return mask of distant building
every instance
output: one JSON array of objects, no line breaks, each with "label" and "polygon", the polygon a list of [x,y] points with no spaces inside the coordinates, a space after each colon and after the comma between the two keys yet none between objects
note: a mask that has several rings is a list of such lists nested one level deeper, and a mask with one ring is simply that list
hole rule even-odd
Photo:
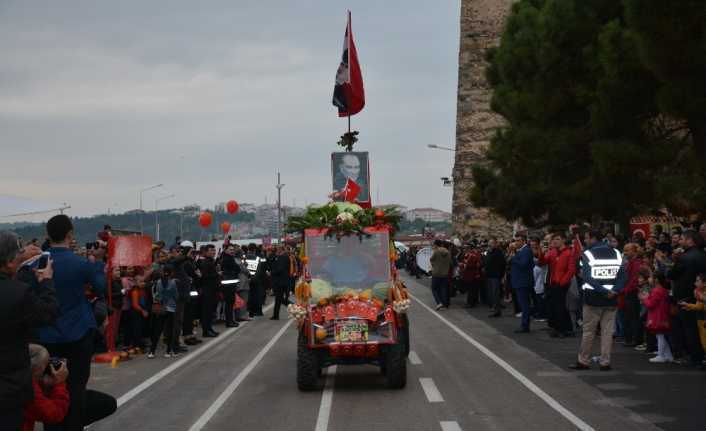
[{"label": "distant building", "polygon": [[377,208],[384,210],[390,210],[395,209],[398,213],[403,214],[408,211],[408,207],[400,204],[384,204],[380,205],[376,205],[376,209]]},{"label": "distant building", "polygon": [[427,222],[434,223],[447,222],[451,222],[452,214],[441,210],[430,208],[414,208],[403,213],[404,218],[409,221],[413,221],[417,219],[421,219]]},{"label": "distant building", "polygon": [[256,211],[256,205],[255,205],[251,203],[240,203],[239,206],[239,212],[250,213],[255,213]]}]

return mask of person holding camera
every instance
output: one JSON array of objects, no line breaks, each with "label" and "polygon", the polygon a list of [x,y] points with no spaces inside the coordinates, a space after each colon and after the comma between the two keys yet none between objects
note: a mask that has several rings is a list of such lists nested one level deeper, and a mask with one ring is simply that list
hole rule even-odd
[{"label": "person holding camera", "polygon": [[24,408],[22,431],[34,431],[35,422],[39,421],[50,424],[61,423],[68,412],[70,401],[66,383],[69,373],[65,361],[58,358],[50,358],[48,351],[42,346],[35,344],[29,344],[29,350],[34,400]]},{"label": "person holding camera", "polygon": [[66,358],[69,374],[67,385],[71,401],[68,414],[60,426],[51,425],[45,426],[46,430],[61,429],[65,431],[83,430],[86,387],[90,374],[90,368],[97,325],[92,306],[86,297],[85,286],[90,285],[92,293],[100,299],[105,299],[105,278],[97,273],[93,264],[72,252],[71,247],[74,237],[73,225],[69,217],[63,214],[52,217],[47,223],[46,230],[51,242],[50,252],[55,273],[54,281],[60,306],[60,312],[54,324],[41,327],[39,340],[53,356]]},{"label": "person holding camera", "polygon": [[53,322],[59,311],[52,280],[53,273],[51,260],[47,260],[45,269],[34,270],[37,286],[31,286],[18,280],[17,275],[26,260],[41,253],[39,248],[32,246],[22,248],[18,238],[14,233],[0,230],[0,331],[3,335],[0,339],[0,411],[0,423],[4,429],[11,431],[19,430],[22,425],[22,407],[33,400],[33,395],[28,346],[35,328]]}]

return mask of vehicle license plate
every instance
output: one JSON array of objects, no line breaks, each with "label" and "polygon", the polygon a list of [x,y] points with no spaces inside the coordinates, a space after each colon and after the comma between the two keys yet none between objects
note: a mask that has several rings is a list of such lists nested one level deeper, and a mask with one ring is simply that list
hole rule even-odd
[{"label": "vehicle license plate", "polygon": [[354,342],[367,341],[368,337],[368,325],[366,321],[350,320],[340,321],[336,323],[336,328],[337,340],[341,342]]}]

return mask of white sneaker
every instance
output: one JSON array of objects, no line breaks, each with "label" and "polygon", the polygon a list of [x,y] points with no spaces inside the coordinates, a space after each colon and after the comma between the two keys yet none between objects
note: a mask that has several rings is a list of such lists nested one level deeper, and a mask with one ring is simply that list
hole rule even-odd
[{"label": "white sneaker", "polygon": [[514,316],[518,318],[522,317],[522,313],[518,313]]},{"label": "white sneaker", "polygon": [[166,358],[171,358],[172,356],[172,354],[170,353],[165,353],[164,356]]},{"label": "white sneaker", "polygon": [[666,363],[670,362],[669,360],[663,357],[658,355],[653,358],[652,358],[648,361],[651,363]]},{"label": "white sneaker", "polygon": [[150,352],[147,357],[150,359],[153,359],[155,356],[155,354]]},{"label": "white sneaker", "polygon": [[444,306],[441,304],[437,304],[436,309],[438,311]]}]

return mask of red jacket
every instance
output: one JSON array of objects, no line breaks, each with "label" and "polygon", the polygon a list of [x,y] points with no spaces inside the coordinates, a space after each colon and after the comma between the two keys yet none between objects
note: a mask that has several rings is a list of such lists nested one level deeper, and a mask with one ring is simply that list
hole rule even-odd
[{"label": "red jacket", "polygon": [[581,253],[581,246],[579,241],[574,239],[573,247],[560,250],[554,249],[539,257],[539,266],[549,265],[550,279],[550,286],[568,286],[576,272],[576,265]]},{"label": "red jacket", "polygon": [[462,280],[466,282],[476,281],[482,279],[483,263],[481,255],[478,251],[472,250],[467,253],[464,258],[461,269],[462,270],[461,275]]},{"label": "red jacket", "polygon": [[647,309],[647,318],[646,329],[653,333],[661,334],[668,333],[670,329],[670,314],[669,291],[659,285],[652,289],[648,297],[643,300],[643,304]]},{"label": "red jacket", "polygon": [[35,378],[33,379],[34,399],[24,410],[24,418],[22,431],[34,431],[35,421],[39,421],[53,424],[62,422],[67,413],[69,406],[69,395],[64,383],[56,384],[46,395]]},{"label": "red jacket", "polygon": [[626,295],[630,293],[638,291],[638,278],[640,270],[643,265],[642,259],[638,258],[633,258],[627,262],[626,269],[627,281],[624,287],[620,294]]}]

